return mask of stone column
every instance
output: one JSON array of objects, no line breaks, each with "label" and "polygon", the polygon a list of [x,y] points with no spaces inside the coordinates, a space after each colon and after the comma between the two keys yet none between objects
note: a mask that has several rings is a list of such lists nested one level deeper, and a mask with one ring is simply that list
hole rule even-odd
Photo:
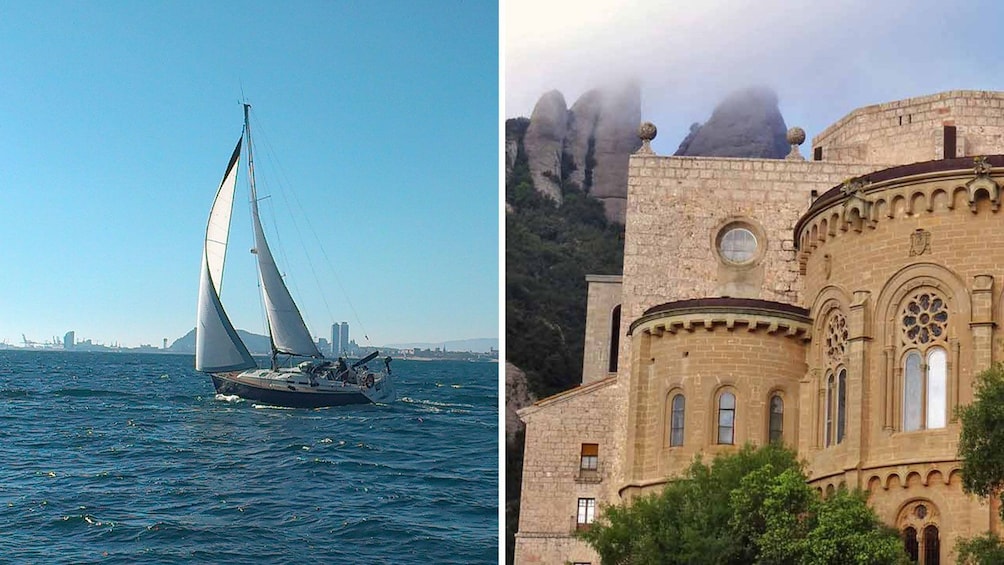
[{"label": "stone column", "polygon": [[850,449],[858,451],[859,457],[863,457],[862,451],[867,445],[867,432],[872,426],[874,417],[873,402],[869,395],[868,383],[870,383],[868,358],[869,344],[872,340],[869,309],[870,292],[862,290],[854,291],[848,317],[848,337],[847,368],[848,374],[846,435],[844,440],[850,442]]},{"label": "stone column", "polygon": [[[992,340],[995,323],[992,316],[993,288],[994,279],[992,275],[976,275],[973,280],[972,301],[972,319],[970,323],[973,340],[973,368],[976,373],[989,368],[992,363]],[[954,402],[953,407],[958,403],[958,392],[953,390],[952,397]],[[957,388],[958,382],[952,383]]]}]

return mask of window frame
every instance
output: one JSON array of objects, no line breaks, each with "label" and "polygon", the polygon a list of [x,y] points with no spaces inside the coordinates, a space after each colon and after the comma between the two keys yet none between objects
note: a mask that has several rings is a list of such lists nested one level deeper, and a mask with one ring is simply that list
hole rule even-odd
[{"label": "window frame", "polygon": [[[736,425],[737,399],[735,393],[728,389],[719,391],[717,396],[716,409],[717,418],[716,423],[716,445],[736,445]],[[722,421],[724,413],[731,412],[731,425],[727,426],[723,426]],[[722,441],[722,435],[723,429],[729,429],[729,441]],[[730,397],[732,406],[728,408],[723,407],[723,401],[726,397]]]},{"label": "window frame", "polygon": [[[685,395],[678,391],[671,396],[670,404],[669,441],[669,447],[679,447],[684,445],[685,440],[686,418],[686,400]],[[680,415],[679,422],[679,427],[677,427],[677,415],[678,411]],[[677,403],[678,398],[681,402],[678,410]],[[679,432],[679,436],[677,439],[677,432]]]},{"label": "window frame", "polygon": [[[767,438],[769,443],[783,443],[784,437],[784,396],[778,391],[773,391],[769,397],[767,406],[768,410],[768,431]],[[775,399],[780,403],[780,411],[775,411]]]},{"label": "window frame", "polygon": [[596,502],[596,498],[590,498],[580,497],[578,500],[576,518],[576,529],[579,530],[588,529],[595,519]]}]

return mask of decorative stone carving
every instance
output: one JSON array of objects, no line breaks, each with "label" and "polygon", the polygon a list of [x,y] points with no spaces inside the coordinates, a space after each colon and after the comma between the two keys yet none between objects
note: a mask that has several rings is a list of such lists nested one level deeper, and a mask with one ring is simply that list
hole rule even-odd
[{"label": "decorative stone carving", "polygon": [[874,229],[874,224],[871,219],[871,212],[872,202],[864,196],[864,190],[866,183],[863,179],[855,178],[844,182],[841,186],[841,192],[848,196],[842,207],[841,218],[841,230],[846,231],[851,228],[859,233],[865,224]]},{"label": "decorative stone carving", "polygon": [[805,131],[799,127],[791,127],[786,134],[786,140],[791,146],[791,150],[785,158],[787,160],[805,160],[804,157],[800,154],[799,147],[805,140],[806,136]]},{"label": "decorative stone carving", "polygon": [[920,292],[909,299],[901,312],[900,320],[902,324],[902,335],[905,345],[925,345],[939,341],[944,341],[947,330],[948,314],[947,306],[943,298],[931,292]]},{"label": "decorative stone carving", "polygon": [[642,146],[635,154],[654,154],[654,151],[650,148],[650,143],[657,135],[657,129],[655,125],[650,122],[644,122],[639,126],[638,135],[642,142]]},{"label": "decorative stone carving", "polygon": [[966,187],[968,192],[968,199],[971,211],[976,214],[976,198],[978,193],[982,191],[986,191],[990,199],[993,211],[998,211],[1000,203],[1000,185],[990,177],[991,165],[985,156],[978,156],[974,158],[974,170],[975,178],[966,183]]},{"label": "decorative stone carving", "polygon": [[911,257],[923,255],[930,252],[931,232],[923,229],[916,229],[911,235],[911,246],[909,254]]}]

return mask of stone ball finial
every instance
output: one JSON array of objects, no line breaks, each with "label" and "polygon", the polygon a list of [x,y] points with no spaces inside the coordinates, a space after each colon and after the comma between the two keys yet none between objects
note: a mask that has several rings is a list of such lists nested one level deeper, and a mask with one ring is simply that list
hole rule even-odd
[{"label": "stone ball finial", "polygon": [[792,146],[789,154],[784,158],[788,160],[804,160],[804,158],[799,151],[799,146],[805,141],[806,135],[804,130],[799,127],[791,127],[786,134],[786,140]]},{"label": "stone ball finial", "polygon": [[655,125],[650,122],[643,122],[638,129],[638,135],[642,142],[642,147],[636,152],[640,154],[654,154],[649,143],[657,136],[657,129]]},{"label": "stone ball finial", "polygon": [[794,145],[801,145],[805,140],[806,136],[805,132],[802,128],[798,127],[793,127],[788,130],[786,134],[786,138],[789,144]]},{"label": "stone ball finial", "polygon": [[650,122],[643,122],[639,127],[638,132],[638,136],[644,141],[651,141],[656,137],[657,133],[657,129],[655,125]]}]

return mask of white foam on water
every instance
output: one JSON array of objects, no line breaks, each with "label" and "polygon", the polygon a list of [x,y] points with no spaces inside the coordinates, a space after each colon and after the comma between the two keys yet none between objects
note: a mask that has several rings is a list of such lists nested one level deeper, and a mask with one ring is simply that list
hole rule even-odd
[{"label": "white foam on water", "polygon": [[218,401],[229,402],[242,402],[245,400],[240,397],[236,395],[232,395],[216,394],[214,399]]}]

